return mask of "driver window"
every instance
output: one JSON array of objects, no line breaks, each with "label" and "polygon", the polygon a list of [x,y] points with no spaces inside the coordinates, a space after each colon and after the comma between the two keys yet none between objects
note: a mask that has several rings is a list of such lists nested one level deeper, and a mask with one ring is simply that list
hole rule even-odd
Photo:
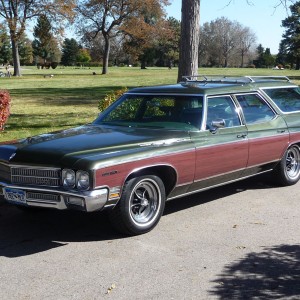
[{"label": "driver window", "polygon": [[212,129],[212,122],[216,121],[221,122],[223,121],[224,127],[228,128],[241,125],[239,116],[237,112],[237,110],[230,96],[218,96],[216,97],[212,97],[208,98],[207,117],[207,129]]}]

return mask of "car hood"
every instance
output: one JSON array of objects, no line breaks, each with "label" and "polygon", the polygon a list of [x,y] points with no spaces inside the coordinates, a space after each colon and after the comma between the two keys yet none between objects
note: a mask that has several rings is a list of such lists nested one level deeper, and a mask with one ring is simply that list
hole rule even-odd
[{"label": "car hood", "polygon": [[16,164],[26,164],[56,166],[73,166],[79,160],[97,156],[103,160],[120,155],[120,153],[127,153],[147,151],[151,148],[169,145],[189,139],[188,133],[181,131],[172,131],[152,129],[113,126],[88,125],[70,129],[36,136],[12,142],[11,144],[4,143],[0,144],[0,161]]}]

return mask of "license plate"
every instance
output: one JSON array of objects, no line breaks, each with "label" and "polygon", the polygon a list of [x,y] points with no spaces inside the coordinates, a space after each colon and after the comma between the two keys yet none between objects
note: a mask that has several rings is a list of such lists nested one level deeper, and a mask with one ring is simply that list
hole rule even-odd
[{"label": "license plate", "polygon": [[17,189],[11,188],[4,188],[3,190],[5,199],[7,200],[15,203],[26,204],[26,196],[25,191]]}]

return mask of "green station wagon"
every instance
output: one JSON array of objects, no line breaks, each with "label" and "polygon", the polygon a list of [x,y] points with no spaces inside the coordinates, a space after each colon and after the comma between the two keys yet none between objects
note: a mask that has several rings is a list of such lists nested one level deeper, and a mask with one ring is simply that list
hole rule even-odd
[{"label": "green station wagon", "polygon": [[130,90],[103,112],[99,116],[93,123],[71,129],[31,137],[16,141],[0,143],[0,192],[6,201],[27,210],[37,207],[63,209],[74,209],[88,212],[107,210],[113,226],[121,232],[132,235],[146,233],[155,227],[163,213],[166,201],[270,171],[275,181],[281,185],[291,185],[298,182],[300,175],[300,89],[286,77],[229,77],[215,78],[187,76],[181,84],[139,88]]}]

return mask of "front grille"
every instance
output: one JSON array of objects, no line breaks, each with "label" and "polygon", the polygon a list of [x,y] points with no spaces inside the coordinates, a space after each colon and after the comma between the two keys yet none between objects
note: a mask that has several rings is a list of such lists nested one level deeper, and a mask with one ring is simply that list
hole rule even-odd
[{"label": "front grille", "polygon": [[55,194],[50,194],[35,192],[27,192],[26,195],[26,199],[30,201],[47,202],[60,202],[60,196]]},{"label": "front grille", "polygon": [[60,169],[52,168],[54,169],[37,168],[27,167],[16,167],[12,166],[11,169],[11,182],[14,184],[36,185],[41,186],[47,186],[56,187],[60,186],[60,181],[61,173]]}]

